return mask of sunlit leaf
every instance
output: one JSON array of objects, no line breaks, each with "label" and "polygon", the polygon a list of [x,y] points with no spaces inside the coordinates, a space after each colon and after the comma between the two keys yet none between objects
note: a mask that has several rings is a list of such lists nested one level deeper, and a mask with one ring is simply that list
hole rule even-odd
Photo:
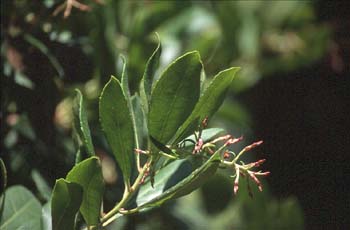
[{"label": "sunlit leaf", "polygon": [[142,209],[143,208],[158,206],[166,201],[180,197],[188,194],[199,187],[209,179],[217,170],[219,161],[219,154],[216,153],[199,167],[196,168],[195,164],[190,163],[188,159],[177,160],[169,164],[163,168],[156,174],[155,178],[154,189],[149,182],[141,187],[136,200],[137,206]]},{"label": "sunlit leaf", "polygon": [[126,61],[124,57],[122,56],[121,55],[123,62],[123,67],[121,81],[121,86],[127,101],[127,105],[128,105],[132,122],[134,133],[135,144],[135,148],[139,148],[139,141],[140,137],[138,137],[139,131],[138,133],[138,128],[136,124],[136,120],[137,118],[135,116],[134,107],[132,103],[131,95],[130,91],[129,84],[128,76],[126,70]]},{"label": "sunlit leaf", "polygon": [[149,135],[151,136],[160,142],[166,144],[174,135],[179,127],[187,118],[191,113],[198,100],[200,92],[200,74],[202,66],[198,51],[190,52],[178,58],[172,63],[168,67],[163,73],[157,82],[152,92],[149,110],[148,123]]},{"label": "sunlit leaf", "polygon": [[22,186],[17,185],[8,188],[5,192],[4,207],[3,212],[0,219],[0,230],[26,229],[41,229],[41,206],[39,202],[35,197],[29,190]]},{"label": "sunlit leaf", "polygon": [[133,110],[134,113],[135,123],[134,129],[137,134],[138,142],[139,146],[142,146],[144,139],[145,136],[146,138],[147,130],[146,123],[146,119],[143,111],[141,106],[140,97],[137,95],[135,95],[131,98]]},{"label": "sunlit leaf", "polygon": [[142,105],[146,114],[148,113],[149,105],[150,100],[151,96],[152,85],[157,68],[158,70],[161,53],[161,48],[160,39],[156,48],[149,59],[146,64],[145,71],[141,80],[140,87],[140,94]]},{"label": "sunlit leaf", "polygon": [[42,207],[42,229],[45,230],[52,230],[52,225],[51,208],[51,204],[52,203],[48,202]]},{"label": "sunlit leaf", "polygon": [[193,132],[194,130],[188,129],[188,126],[192,124],[197,118],[200,123],[205,117],[211,118],[213,114],[217,111],[223,102],[225,98],[227,92],[236,73],[240,68],[238,67],[233,67],[222,71],[217,74],[201,96],[192,113],[176,133],[174,143],[176,143]]},{"label": "sunlit leaf", "polygon": [[91,137],[91,135],[88,123],[87,113],[85,107],[85,105],[82,94],[77,88],[76,91],[76,95],[73,106],[74,124],[74,126],[78,136],[77,138],[79,142],[79,146],[82,146],[86,152],[88,156],[92,156],[95,155],[94,149]]},{"label": "sunlit leaf", "polygon": [[[204,129],[202,132],[201,137],[204,143],[205,143],[211,140],[216,137],[220,134],[222,134],[225,130],[221,128],[211,128],[207,129]],[[195,135],[193,134],[184,139],[189,140],[195,141]]]},{"label": "sunlit leaf", "polygon": [[101,94],[99,107],[100,119],[101,125],[116,160],[123,173],[124,181],[128,181],[130,177],[133,164],[135,141],[132,118],[126,97],[119,82],[116,78],[112,77],[110,80],[105,86]]}]

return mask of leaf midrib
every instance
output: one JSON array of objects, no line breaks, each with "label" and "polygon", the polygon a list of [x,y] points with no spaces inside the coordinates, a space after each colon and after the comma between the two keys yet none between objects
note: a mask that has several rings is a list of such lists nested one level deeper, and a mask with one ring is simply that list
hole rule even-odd
[{"label": "leaf midrib", "polygon": [[[84,139],[83,141],[85,142],[87,149],[87,150],[92,157],[94,155],[92,143],[91,137],[91,133],[89,136],[87,132],[90,130],[85,130],[84,124],[82,117],[83,119],[83,98],[80,94],[79,107],[79,119],[80,127],[82,131]],[[88,126],[88,123],[87,124]]]},{"label": "leaf midrib", "polygon": [[[93,178],[89,180],[87,186],[87,190],[86,197],[88,197],[91,192],[90,189],[90,187],[96,176],[98,176],[98,173],[94,173],[92,177],[90,178]],[[93,216],[92,217],[92,218],[91,217],[90,215],[91,213],[90,208],[91,210],[90,206],[90,202],[88,202],[89,200],[88,198],[86,203],[87,203],[86,207],[87,205],[87,214],[91,219],[93,219],[95,217]],[[92,216],[93,214],[92,212]]]},{"label": "leaf midrib", "polygon": [[[32,203],[36,201],[34,199],[30,199],[25,205],[20,208],[21,209],[16,210],[16,208],[14,208],[15,214],[13,215],[3,223],[4,224],[0,226],[3,227],[10,223],[11,223],[12,220],[18,216],[21,212],[25,211],[26,207]],[[13,205],[12,201],[11,200],[11,205]]]},{"label": "leaf midrib", "polygon": [[[57,226],[60,226],[60,223],[65,215],[67,208],[68,208],[71,201],[71,199],[69,195],[68,195],[69,203],[68,201],[64,207],[62,214],[57,222]],[[67,189],[67,192],[69,193],[67,185],[65,185]]]},{"label": "leaf midrib", "polygon": [[168,121],[168,119],[170,115],[173,110],[173,106],[175,102],[177,99],[179,90],[184,83],[184,79],[183,81],[182,79],[176,88],[176,92],[174,97],[173,98],[170,109],[168,111],[166,116],[166,120],[165,118],[165,115],[162,120],[161,130],[160,134],[161,134],[159,139],[162,140],[162,139],[164,135],[164,131],[163,133],[164,127],[166,122],[164,121]]},{"label": "leaf midrib", "polygon": [[[121,148],[121,154],[120,152],[118,157],[117,155],[116,158],[121,157],[123,160],[123,162],[128,162],[127,155],[124,144],[125,143],[123,134],[122,136],[121,133],[122,132],[117,132],[118,137],[118,141],[119,145]],[[124,168],[123,172],[128,174],[130,173],[128,167],[125,166],[125,164],[120,164],[119,167]],[[119,130],[121,130],[121,126],[119,120],[115,118],[118,129]],[[124,175],[128,177],[130,176],[128,175]],[[117,152],[116,154],[118,154]]]}]

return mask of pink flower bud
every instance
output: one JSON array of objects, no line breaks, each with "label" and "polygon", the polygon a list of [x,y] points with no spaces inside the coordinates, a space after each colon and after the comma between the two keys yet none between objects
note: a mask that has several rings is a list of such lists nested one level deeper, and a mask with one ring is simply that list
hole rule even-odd
[{"label": "pink flower bud", "polygon": [[144,184],[145,180],[149,175],[149,170],[147,170],[144,174],[140,182],[140,184]]},{"label": "pink flower bud", "polygon": [[208,123],[208,116],[206,116],[203,120],[201,124],[202,128],[203,128],[207,127]]},{"label": "pink flower bud", "polygon": [[242,140],[244,138],[242,136],[238,138],[231,138],[225,142],[224,147],[225,145],[225,147],[236,143]]},{"label": "pink flower bud", "polygon": [[250,145],[245,147],[243,150],[244,151],[248,151],[262,144],[263,143],[262,139],[261,141],[255,142]]},{"label": "pink flower bud", "polygon": [[263,159],[259,160],[255,162],[251,163],[251,167],[258,167],[266,161],[266,159]]},{"label": "pink flower bud", "polygon": [[195,154],[201,151],[203,144],[203,139],[201,138],[199,138],[198,142],[196,144],[192,153]]},{"label": "pink flower bud", "polygon": [[266,176],[270,175],[270,172],[268,171],[266,172],[256,172],[255,175],[260,176]]},{"label": "pink flower bud", "polygon": [[236,181],[234,184],[234,193],[236,196],[239,188],[239,185]]},{"label": "pink flower bud", "polygon": [[230,157],[230,153],[227,151],[225,151],[223,155],[224,159],[228,159]]},{"label": "pink flower bud", "polygon": [[256,177],[254,172],[248,171],[248,173],[249,175],[258,186],[259,190],[262,191],[263,190],[261,182],[259,181],[257,177]]},{"label": "pink flower bud", "polygon": [[236,176],[234,184],[234,194],[236,195],[239,188],[239,178],[240,172],[239,168],[236,168]]},{"label": "pink flower bud", "polygon": [[140,149],[134,149],[135,153],[140,154],[146,154],[147,156],[148,152]]},{"label": "pink flower bud", "polygon": [[210,148],[208,147],[207,149],[210,155],[214,154],[214,151]]},{"label": "pink flower bud", "polygon": [[217,138],[210,142],[213,144],[216,143],[220,141],[225,141],[231,138],[233,136],[229,135],[224,135],[226,136],[221,136]]}]

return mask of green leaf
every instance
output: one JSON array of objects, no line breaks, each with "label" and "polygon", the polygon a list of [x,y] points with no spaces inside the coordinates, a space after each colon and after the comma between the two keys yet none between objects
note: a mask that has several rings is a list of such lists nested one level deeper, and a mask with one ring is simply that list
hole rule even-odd
[{"label": "green leaf", "polygon": [[2,215],[4,206],[4,202],[5,196],[3,196],[5,189],[7,185],[7,171],[4,163],[1,157],[0,159],[0,171],[1,175],[0,179],[0,216]]},{"label": "green leaf", "polygon": [[78,147],[75,157],[75,164],[78,164],[79,163],[88,157],[86,153],[85,155],[85,150],[84,152],[83,147]]},{"label": "green leaf", "polygon": [[35,88],[35,84],[30,80],[31,79],[27,77],[29,76],[26,76],[23,72],[16,70],[14,72],[14,79],[15,83],[26,88],[33,90]]},{"label": "green leaf", "polygon": [[86,152],[87,152],[88,156],[92,156],[95,155],[94,149],[91,137],[91,135],[88,123],[87,113],[85,107],[85,105],[82,94],[77,88],[76,90],[76,95],[73,106],[74,127],[76,131],[78,136],[77,137],[79,143],[79,147],[83,147]]},{"label": "green leaf", "polygon": [[182,124],[180,128],[177,132],[175,136],[174,143],[176,143],[184,138],[194,131],[188,128],[196,119],[200,122],[206,117],[211,118],[213,114],[217,111],[223,102],[225,98],[227,92],[236,73],[240,68],[238,67],[233,67],[222,71],[217,74],[201,96],[193,111],[186,121]]},{"label": "green leaf", "polygon": [[141,106],[140,97],[137,95],[135,95],[131,98],[134,115],[135,123],[134,130],[137,137],[139,146],[142,146],[144,139],[145,138],[148,131],[147,130],[145,116]]},{"label": "green leaf", "polygon": [[[51,202],[52,230],[60,230],[64,229],[71,230],[74,228],[75,221],[75,217],[77,213],[82,202],[83,193],[83,189],[79,184],[70,182],[62,178],[57,180],[56,181],[52,195]],[[39,209],[39,215],[41,212]]]},{"label": "green leaf", "polygon": [[18,134],[19,133],[25,137],[33,141],[37,140],[37,138],[33,127],[32,126],[30,119],[29,120],[28,115],[24,114],[20,115],[18,122],[15,126],[15,129],[18,130]]},{"label": "green leaf", "polygon": [[126,70],[126,60],[124,56],[122,55],[119,56],[121,57],[123,64],[122,70],[121,83],[122,89],[127,99],[127,101],[129,101],[131,96],[130,93],[129,85],[129,81],[128,76]]},{"label": "green leaf", "polygon": [[172,150],[162,143],[161,143],[157,140],[151,136],[150,135],[150,139],[152,142],[157,148],[165,153],[166,153],[170,155],[175,155],[175,154]]},{"label": "green leaf", "polygon": [[218,152],[209,159],[198,168],[192,169],[193,165],[187,160],[177,160],[169,164],[163,168],[156,174],[155,179],[154,187],[153,189],[149,181],[140,188],[136,201],[137,205],[141,210],[150,207],[158,206],[167,201],[173,199],[189,194],[207,181],[217,170],[219,163],[219,155]]},{"label": "green leaf", "polygon": [[52,225],[51,208],[51,202],[47,202],[42,208],[42,229],[45,230],[52,230]]},{"label": "green leaf", "polygon": [[135,145],[136,148],[139,148],[139,140],[137,128],[135,115],[134,112],[134,108],[132,102],[131,95],[130,91],[129,84],[128,76],[126,72],[126,62],[125,57],[121,55],[121,56],[123,63],[123,67],[121,81],[121,86],[127,101],[127,106],[129,107],[130,115],[132,119],[132,123],[134,131]]},{"label": "green leaf", "polygon": [[174,135],[179,127],[187,118],[191,113],[198,100],[200,92],[200,74],[202,67],[202,65],[198,51],[193,52],[189,52],[175,60],[163,73],[152,91],[150,104],[148,122],[149,135],[156,139],[162,143],[167,144]]},{"label": "green leaf", "polygon": [[7,183],[7,171],[4,163],[1,157],[0,159],[0,171],[1,175],[0,176],[1,176],[0,180],[1,178],[0,185],[0,196],[2,195],[5,190]]},{"label": "green leaf", "polygon": [[151,201],[159,197],[168,189],[175,185],[179,182],[185,178],[191,173],[193,165],[189,161],[185,159],[176,160],[167,165],[157,172],[155,176],[155,181],[152,188],[150,180],[146,180],[145,184],[142,185],[139,190],[137,195],[136,200],[137,207],[141,206],[145,206],[147,204],[151,203]]},{"label": "green leaf", "polygon": [[128,183],[133,165],[135,142],[134,132],[132,118],[126,97],[119,82],[116,78],[112,77],[110,80],[105,86],[102,92],[100,99],[99,109],[101,126],[106,136],[108,142],[112,150],[116,160],[123,174],[124,180],[127,184]]},{"label": "green leaf", "polygon": [[84,219],[88,225],[95,225],[99,223],[99,218],[104,189],[104,185],[101,167],[99,161],[97,157],[91,157],[74,166],[72,170],[68,173],[66,179],[71,182],[79,184],[83,189],[83,198],[81,206],[80,211]]},{"label": "green leaf", "polygon": [[157,33],[158,40],[158,44],[156,48],[151,56],[148,60],[146,64],[145,71],[141,80],[140,87],[140,95],[143,108],[145,113],[147,114],[149,109],[149,104],[151,97],[152,86],[155,74],[159,66],[159,64],[161,53],[161,45],[160,40],[158,35]]},{"label": "green leaf", "polygon": [[35,197],[29,190],[22,186],[17,185],[8,188],[5,192],[4,209],[1,217],[0,226],[0,230],[28,229],[41,229],[41,205]]},{"label": "green leaf", "polygon": [[31,176],[36,186],[36,187],[40,194],[42,198],[43,198],[47,201],[49,201],[51,197],[51,193],[52,193],[51,189],[43,177],[38,171],[34,169],[31,173]]},{"label": "green leaf", "polygon": [[[220,134],[222,134],[225,130],[221,128],[211,128],[207,129],[204,129],[202,132],[202,133],[201,137],[204,143],[210,141],[216,137]],[[194,134],[193,134],[188,137],[184,139],[189,140],[195,141],[196,139]],[[187,143],[186,146],[188,146]],[[192,142],[188,142],[190,143]],[[191,144],[193,145],[193,143]]]},{"label": "green leaf", "polygon": [[[193,134],[188,137],[187,137],[178,144],[175,151],[179,158],[183,158],[187,157],[192,154],[193,149],[196,141],[196,138],[194,134]],[[201,138],[202,138],[203,143],[206,143],[212,140],[224,132],[224,129],[218,128],[208,128],[210,129],[206,129],[202,130]]]}]

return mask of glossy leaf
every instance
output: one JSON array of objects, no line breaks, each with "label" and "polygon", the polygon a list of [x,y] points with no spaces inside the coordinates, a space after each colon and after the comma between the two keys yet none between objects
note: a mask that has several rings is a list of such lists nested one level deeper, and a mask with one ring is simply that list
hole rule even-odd
[{"label": "glossy leaf", "polygon": [[88,155],[88,156],[92,156],[95,155],[94,149],[91,137],[91,135],[88,123],[87,113],[85,107],[85,105],[82,94],[77,88],[76,91],[76,95],[73,106],[74,127],[76,131],[78,136],[77,137],[79,143],[79,147],[82,146]]},{"label": "glossy leaf", "polygon": [[193,169],[191,168],[195,166],[187,160],[177,160],[169,164],[163,168],[156,174],[154,187],[153,189],[149,182],[141,187],[136,200],[137,205],[142,209],[144,208],[158,206],[168,200],[177,198],[188,194],[199,187],[209,179],[216,171],[218,167],[219,163],[219,153],[215,154],[198,168]]},{"label": "glossy leaf", "polygon": [[41,205],[32,193],[27,189],[25,187],[16,185],[8,188],[5,192],[4,207],[3,212],[0,218],[0,230],[26,229],[41,229]]},{"label": "glossy leaf", "polygon": [[[65,229],[70,230],[74,228],[75,217],[77,213],[82,202],[83,190],[81,186],[76,183],[72,183],[62,178],[58,180],[57,179],[54,187],[51,200],[52,229],[55,230],[60,230]],[[39,210],[39,214],[42,212]]]},{"label": "glossy leaf", "polygon": [[176,143],[195,131],[188,128],[196,119],[200,122],[206,117],[211,118],[213,114],[217,111],[223,102],[225,98],[227,92],[236,73],[240,68],[238,67],[233,67],[222,71],[217,74],[201,96],[192,113],[180,128],[177,132],[175,136],[174,143]]},{"label": "glossy leaf", "polygon": [[74,166],[72,170],[68,173],[66,179],[71,182],[79,184],[83,189],[83,198],[81,206],[80,211],[84,219],[88,225],[95,225],[99,223],[99,219],[102,200],[104,189],[104,185],[101,167],[99,161],[97,157],[91,157]]},{"label": "glossy leaf", "polygon": [[147,114],[148,112],[150,99],[151,97],[152,85],[157,68],[158,70],[161,53],[161,46],[160,41],[158,36],[158,44],[156,48],[149,59],[146,64],[145,71],[141,80],[140,87],[140,95],[143,108],[145,113]]},{"label": "glossy leaf", "polygon": [[162,143],[167,144],[169,140],[173,137],[179,127],[187,118],[191,113],[198,100],[200,92],[200,74],[202,66],[198,51],[193,52],[189,52],[175,60],[163,73],[152,91],[149,111],[148,122],[149,135]]},{"label": "glossy leaf", "polygon": [[100,99],[99,109],[101,125],[116,160],[123,173],[124,181],[129,181],[131,173],[134,155],[135,141],[132,118],[126,97],[119,82],[116,78],[112,77],[103,90]]}]

